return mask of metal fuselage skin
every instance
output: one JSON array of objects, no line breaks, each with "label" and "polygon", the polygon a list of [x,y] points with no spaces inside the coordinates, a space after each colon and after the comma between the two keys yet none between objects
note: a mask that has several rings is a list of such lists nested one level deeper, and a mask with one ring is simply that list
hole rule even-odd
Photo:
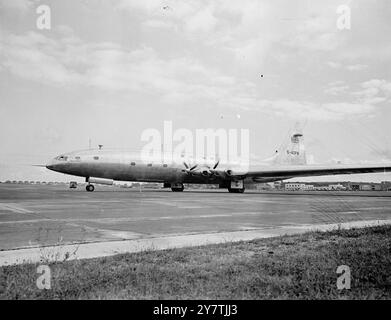
[{"label": "metal fuselage skin", "polygon": [[[319,176],[326,175],[389,172],[391,171],[391,164],[385,163],[358,165],[327,165],[279,164],[265,161],[251,166],[247,163],[225,163],[212,158],[207,160],[203,159],[196,160],[184,157],[180,157],[167,160],[159,156],[155,158],[143,157],[136,153],[122,152],[115,152],[104,150],[89,150],[64,154],[53,159],[46,167],[51,170],[66,174],[83,177],[89,182],[89,178],[94,178],[121,181],[156,182],[172,184],[182,183],[217,184],[223,188],[242,188],[242,184],[271,182],[288,179],[294,177]],[[106,181],[95,182],[106,184]]]},{"label": "metal fuselage skin", "polygon": [[[189,174],[185,169],[184,162],[192,164],[190,160],[183,157],[175,159],[166,162],[163,160],[142,160],[139,154],[122,152],[122,153],[105,152],[102,150],[88,150],[90,151],[74,152],[63,154],[53,159],[46,167],[51,170],[62,173],[77,176],[88,178],[92,177],[122,181],[154,182],[169,183],[209,183],[220,184],[229,183],[230,179],[223,174],[219,175],[209,175],[205,176],[200,173],[203,169],[207,170],[208,165],[206,163],[198,166],[198,170]],[[210,163],[213,167],[213,159]]]}]

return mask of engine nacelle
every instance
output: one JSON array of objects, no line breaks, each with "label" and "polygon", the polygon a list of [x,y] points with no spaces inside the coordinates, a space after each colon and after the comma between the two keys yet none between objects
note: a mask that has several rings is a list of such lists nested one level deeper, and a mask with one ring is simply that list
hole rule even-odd
[{"label": "engine nacelle", "polygon": [[89,177],[86,181],[92,184],[92,183],[96,184],[109,185],[113,185],[113,181],[112,179],[108,179],[100,178]]},{"label": "engine nacelle", "polygon": [[236,171],[229,169],[225,171],[225,173],[228,177],[239,176],[243,176],[247,174],[248,172],[248,170],[234,170]]},{"label": "engine nacelle", "polygon": [[203,170],[201,173],[202,175],[206,177],[211,175],[211,172],[208,170]]}]

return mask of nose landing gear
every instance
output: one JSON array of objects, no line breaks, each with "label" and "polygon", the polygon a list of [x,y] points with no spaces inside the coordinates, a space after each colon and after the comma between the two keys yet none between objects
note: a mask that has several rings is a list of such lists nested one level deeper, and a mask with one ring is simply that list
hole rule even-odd
[{"label": "nose landing gear", "polygon": [[182,192],[184,189],[184,185],[181,183],[172,183],[171,186],[171,190],[174,192]]},{"label": "nose landing gear", "polygon": [[93,192],[95,188],[94,189],[94,185],[90,184],[87,184],[86,189],[86,191],[91,192]]}]

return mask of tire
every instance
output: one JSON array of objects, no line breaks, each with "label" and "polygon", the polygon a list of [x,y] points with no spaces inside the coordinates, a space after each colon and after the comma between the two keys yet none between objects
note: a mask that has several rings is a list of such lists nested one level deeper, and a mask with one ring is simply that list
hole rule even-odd
[{"label": "tire", "polygon": [[237,189],[233,189],[229,187],[228,190],[230,193],[244,193],[245,189],[246,188]]},{"label": "tire", "polygon": [[94,190],[94,186],[90,184],[86,186],[86,190],[89,192],[93,192]]},{"label": "tire", "polygon": [[184,188],[172,188],[170,189],[174,192],[183,192],[184,190]]}]

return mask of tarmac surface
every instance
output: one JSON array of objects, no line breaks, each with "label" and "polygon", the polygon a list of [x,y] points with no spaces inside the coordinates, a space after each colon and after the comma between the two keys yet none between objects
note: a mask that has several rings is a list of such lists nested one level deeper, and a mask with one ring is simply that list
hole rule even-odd
[{"label": "tarmac surface", "polygon": [[[97,186],[94,192],[86,192],[83,186],[71,190],[67,185],[46,185],[0,184],[0,265],[16,263],[25,257],[32,261],[36,261],[34,248],[71,246],[77,243],[81,253],[80,246],[94,245],[95,254],[78,255],[79,258],[108,255],[120,252],[139,251],[146,248],[145,243],[151,248],[164,248],[220,242],[230,240],[247,240],[260,237],[299,232],[315,227],[323,228],[327,226],[350,225],[391,221],[391,192],[386,193],[334,192],[313,193],[255,192],[247,191],[243,194],[231,194],[224,190],[212,190],[208,191],[188,190],[173,193],[169,190],[143,190],[114,187]],[[119,245],[122,249],[109,251],[110,243]],[[167,244],[169,239],[173,245]]]}]

